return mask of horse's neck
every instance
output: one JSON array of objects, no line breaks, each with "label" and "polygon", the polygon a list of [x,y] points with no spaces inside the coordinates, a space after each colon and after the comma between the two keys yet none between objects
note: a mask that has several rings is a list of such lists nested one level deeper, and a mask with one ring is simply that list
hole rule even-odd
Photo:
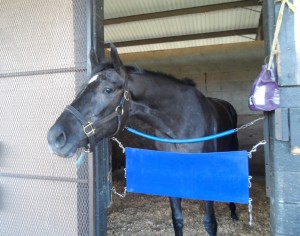
[{"label": "horse's neck", "polygon": [[141,77],[136,75],[131,77],[133,79],[129,83],[129,89],[132,95],[131,108],[131,116],[136,116],[142,120],[150,124],[151,126],[161,130],[167,129],[165,122],[166,118],[167,107],[166,107],[168,96],[172,96],[167,94],[166,93],[170,93],[170,91],[164,91],[165,93],[163,94],[160,86],[157,86],[157,81],[150,77]]},{"label": "horse's neck", "polygon": [[166,123],[167,118],[165,114],[164,114],[156,108],[152,108],[147,104],[142,101],[137,102],[133,100],[131,102],[131,116],[135,116],[152,126],[154,128],[165,132],[169,130],[170,128],[170,123]]},{"label": "horse's neck", "polygon": [[[189,109],[186,103],[196,103],[196,101],[186,100],[189,99],[193,99],[191,93],[180,90],[178,85],[166,84],[166,80],[157,86],[157,81],[150,81],[149,78],[137,78],[133,77],[132,82],[128,84],[132,94],[131,109],[131,116],[136,116],[153,127],[154,128],[161,133],[167,136],[172,137],[184,129],[183,126],[187,124],[186,120],[191,112],[186,109]],[[192,123],[194,121],[188,121]],[[192,119],[196,121],[197,119]]]}]

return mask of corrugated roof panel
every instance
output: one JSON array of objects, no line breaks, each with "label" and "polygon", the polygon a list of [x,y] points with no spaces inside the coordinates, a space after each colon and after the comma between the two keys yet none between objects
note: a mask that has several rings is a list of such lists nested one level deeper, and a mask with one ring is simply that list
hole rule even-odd
[{"label": "corrugated roof panel", "polygon": [[211,5],[229,2],[238,2],[239,0],[192,0],[150,0],[152,1],[146,0],[104,0],[104,18],[107,19],[122,17],[127,16],[143,14],[157,12],[172,10],[191,7]]},{"label": "corrugated roof panel", "polygon": [[[137,40],[152,39],[157,39],[169,37],[221,32],[244,29],[253,29],[258,28],[259,20],[261,13],[261,5],[252,6],[256,2],[249,1],[251,6],[243,7],[235,7],[231,5],[233,8],[229,9],[210,11],[204,13],[180,15],[176,16],[152,19],[127,22],[116,24],[108,24],[104,26],[105,42],[128,42]],[[122,1],[114,0],[105,0],[104,7],[105,19],[109,19],[127,16],[138,15],[180,9],[233,2],[246,2],[248,1],[226,0],[184,0],[186,1],[178,0],[126,0]],[[121,53],[131,52],[191,47],[209,45],[244,42],[255,40],[256,35],[250,35],[246,36],[233,36],[196,40],[152,44],[119,48]]]},{"label": "corrugated roof panel", "polygon": [[111,25],[107,25],[104,29],[105,35],[105,42],[118,42],[135,40],[153,38],[166,37],[171,36],[192,34],[223,31],[257,27],[260,15],[260,6],[256,6],[255,11],[247,8],[240,8],[197,14],[186,15],[148,20]]}]

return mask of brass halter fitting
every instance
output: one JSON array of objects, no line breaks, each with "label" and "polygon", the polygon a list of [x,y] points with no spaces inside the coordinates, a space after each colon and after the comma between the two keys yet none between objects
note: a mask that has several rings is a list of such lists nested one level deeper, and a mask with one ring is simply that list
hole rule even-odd
[{"label": "brass halter fitting", "polygon": [[85,125],[82,125],[84,133],[88,136],[86,137],[89,137],[95,134],[95,129],[92,122],[88,121]]},{"label": "brass halter fitting", "polygon": [[126,90],[124,90],[124,94],[123,95],[125,100],[128,101],[129,101],[130,97],[129,96],[129,92]]}]

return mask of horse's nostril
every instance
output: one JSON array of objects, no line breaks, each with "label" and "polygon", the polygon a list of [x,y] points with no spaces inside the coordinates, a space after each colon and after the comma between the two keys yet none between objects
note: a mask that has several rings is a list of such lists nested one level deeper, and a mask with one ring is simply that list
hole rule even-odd
[{"label": "horse's nostril", "polygon": [[63,131],[57,135],[54,143],[56,148],[60,148],[64,146],[66,142],[66,136],[64,132]]}]

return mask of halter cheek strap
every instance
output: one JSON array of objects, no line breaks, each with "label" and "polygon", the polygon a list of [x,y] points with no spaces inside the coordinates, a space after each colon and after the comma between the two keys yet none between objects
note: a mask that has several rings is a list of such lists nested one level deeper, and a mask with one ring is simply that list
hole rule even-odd
[{"label": "halter cheek strap", "polygon": [[70,105],[69,105],[64,109],[70,112],[72,114],[79,120],[82,125],[83,129],[83,131],[88,138],[89,139],[90,147],[91,151],[94,151],[95,141],[94,136],[93,136],[95,133],[95,129],[93,123],[89,121],[86,121],[85,117],[80,113],[77,109]]},{"label": "halter cheek strap", "polygon": [[113,136],[118,133],[121,128],[122,124],[122,118],[124,114],[124,110],[127,108],[129,100],[129,92],[125,89],[124,88],[123,95],[119,104],[116,108],[114,112],[107,116],[102,119],[99,119],[94,122],[88,121],[85,118],[77,109],[70,105],[68,105],[65,109],[75,116],[80,122],[82,124],[83,130],[83,131],[88,138],[89,139],[90,147],[90,151],[93,152],[94,150],[95,143],[95,139],[94,135],[97,127],[98,127],[104,123],[109,121],[117,117],[118,119],[118,126],[116,130],[112,136]]}]

